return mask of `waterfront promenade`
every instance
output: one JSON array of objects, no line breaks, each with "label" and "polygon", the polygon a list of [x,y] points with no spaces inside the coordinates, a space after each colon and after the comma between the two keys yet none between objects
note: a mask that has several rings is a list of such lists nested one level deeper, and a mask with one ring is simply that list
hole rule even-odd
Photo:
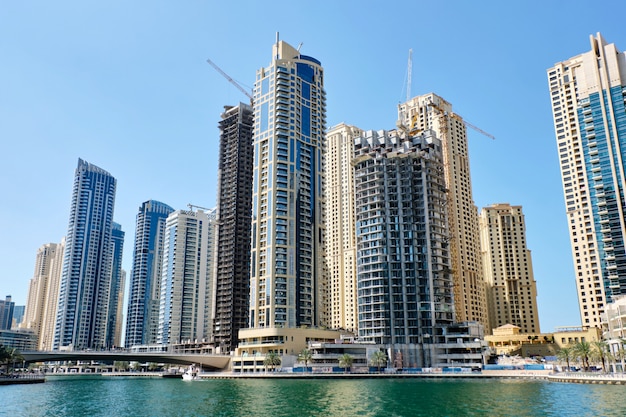
[{"label": "waterfront promenade", "polygon": [[23,374],[6,375],[0,376],[0,385],[28,384],[32,384],[41,383],[45,382],[45,375],[38,373],[33,374],[29,373]]}]

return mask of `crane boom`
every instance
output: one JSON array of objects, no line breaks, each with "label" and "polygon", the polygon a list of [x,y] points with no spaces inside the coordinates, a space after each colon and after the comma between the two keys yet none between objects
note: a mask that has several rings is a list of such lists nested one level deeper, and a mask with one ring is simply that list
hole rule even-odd
[{"label": "crane boom", "polygon": [[492,139],[493,140],[495,140],[495,137],[492,135],[486,132],[474,125],[470,123],[465,120],[463,120],[463,123],[467,126],[484,135]]},{"label": "crane boom", "polygon": [[251,103],[252,103],[253,99],[252,95],[243,87],[233,79],[211,60],[207,58],[207,62],[223,76],[232,84],[237,88],[250,99]]}]

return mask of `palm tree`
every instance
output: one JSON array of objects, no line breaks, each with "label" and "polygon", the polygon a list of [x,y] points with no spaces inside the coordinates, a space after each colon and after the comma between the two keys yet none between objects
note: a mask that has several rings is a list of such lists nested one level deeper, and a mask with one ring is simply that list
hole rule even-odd
[{"label": "palm tree", "polygon": [[373,353],[371,357],[370,362],[372,365],[377,367],[379,373],[380,373],[381,367],[386,365],[388,360],[386,353],[383,351],[378,350]]},{"label": "palm tree", "polygon": [[7,374],[10,369],[9,365],[13,362],[13,369],[16,362],[22,362],[24,359],[18,349],[6,346],[0,345],[0,365],[4,363],[7,369]]},{"label": "palm tree", "polygon": [[281,359],[277,353],[273,352],[270,352],[266,354],[264,361],[264,365],[266,368],[269,367],[274,371],[275,371],[275,367],[281,364]]},{"label": "palm tree", "polygon": [[307,366],[310,360],[311,362],[312,358],[312,354],[311,351],[305,348],[298,355],[298,361],[303,362],[305,367],[305,371],[308,370]]},{"label": "palm tree", "polygon": [[574,348],[568,347],[562,347],[557,353],[557,358],[561,361],[565,361],[567,365],[567,371],[570,371],[570,358],[572,358],[574,354],[573,349]]},{"label": "palm tree", "polygon": [[590,343],[585,341],[577,342],[573,347],[573,351],[576,356],[581,360],[584,371],[589,371],[589,357],[593,355],[592,346]]},{"label": "palm tree", "polygon": [[345,373],[349,367],[350,368],[353,362],[353,358],[349,354],[345,353],[339,357],[339,366],[344,369]]},{"label": "palm tree", "polygon": [[609,351],[609,347],[607,343],[603,341],[594,341],[592,346],[595,349],[595,353],[598,359],[600,359],[602,366],[604,372],[607,372],[606,363],[610,353]]}]

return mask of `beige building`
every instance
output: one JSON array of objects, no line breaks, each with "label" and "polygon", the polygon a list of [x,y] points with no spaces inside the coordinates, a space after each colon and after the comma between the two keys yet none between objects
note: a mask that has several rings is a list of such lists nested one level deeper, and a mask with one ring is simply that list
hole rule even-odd
[{"label": "beige building", "polygon": [[53,243],[44,244],[38,250],[36,257],[34,274],[29,284],[29,290],[24,319],[20,327],[32,330],[38,339],[36,345],[38,350],[51,350],[53,341],[57,308],[59,286],[62,269],[65,242],[59,244]]},{"label": "beige building", "polygon": [[276,327],[272,328],[259,328],[239,329],[239,342],[231,362],[233,372],[260,372],[264,370],[264,361],[267,353],[274,353],[281,356],[281,367],[291,367],[296,364],[298,354],[309,347],[309,343],[333,343],[341,338],[341,332],[317,328],[300,327],[302,328]]},{"label": "beige building", "polygon": [[540,329],[538,313],[536,284],[533,272],[531,253],[527,247],[525,221],[521,206],[512,206],[507,203],[502,203],[483,208],[479,220],[484,274],[487,285],[486,289],[490,323],[492,329],[508,324],[519,326],[522,333],[540,333]]},{"label": "beige building", "polygon": [[626,282],[623,277],[626,266],[623,244],[626,232],[624,167],[626,163],[623,154],[624,130],[626,126],[626,114],[623,100],[626,93],[626,54],[617,50],[615,44],[608,44],[599,33],[590,37],[590,50],[558,63],[547,70],[555,133],[558,149],[564,196],[582,325],[587,326],[601,326],[601,315],[614,296],[626,294]]},{"label": "beige building", "polygon": [[344,329],[356,333],[358,325],[357,304],[357,266],[356,257],[354,167],[351,162],[354,156],[354,139],[363,135],[362,129],[342,123],[331,128],[326,135],[325,172],[326,176],[325,189],[326,259],[328,282],[328,326],[335,329]]},{"label": "beige building", "polygon": [[512,355],[517,354],[525,357],[532,356],[554,356],[558,350],[564,347],[570,347],[575,344],[581,342],[593,342],[602,340],[602,336],[598,327],[582,327],[578,326],[568,327],[557,327],[553,333],[525,333],[520,331],[520,327],[511,324],[507,324],[493,329],[493,335],[484,336],[490,347],[497,355]]},{"label": "beige building", "polygon": [[451,267],[453,275],[454,295],[456,318],[457,322],[477,321],[484,325],[485,335],[490,333],[484,281],[481,262],[478,220],[478,211],[473,200],[469,161],[468,146],[465,123],[461,117],[453,113],[451,103],[432,93],[415,97],[399,106],[399,129],[415,133],[431,128],[442,141],[446,185],[448,190],[447,207],[448,213],[450,248]]}]

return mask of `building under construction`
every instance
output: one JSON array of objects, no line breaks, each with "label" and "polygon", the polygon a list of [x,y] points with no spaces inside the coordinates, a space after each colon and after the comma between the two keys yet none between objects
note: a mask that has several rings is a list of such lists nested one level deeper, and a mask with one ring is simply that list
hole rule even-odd
[{"label": "building under construction", "polygon": [[219,123],[220,133],[220,148],[218,174],[218,190],[217,217],[218,227],[215,284],[215,312],[213,324],[213,334],[216,347],[223,353],[236,348],[239,329],[247,327],[249,304],[250,248],[253,154],[252,140],[253,122],[253,112],[251,106],[241,103],[234,107],[226,107]]},{"label": "building under construction", "polygon": [[486,295],[486,285],[483,272],[480,244],[478,210],[473,201],[468,148],[467,131],[468,126],[493,140],[493,136],[470,124],[457,114],[453,113],[451,104],[435,94],[429,93],[411,99],[399,106],[398,126],[413,135],[425,130],[432,129],[441,140],[447,197],[451,268],[453,276],[454,298],[457,322],[477,321],[484,325],[485,334],[491,334],[489,323]]},{"label": "building under construction", "polygon": [[388,346],[401,367],[430,366],[437,362],[435,347],[439,343],[444,343],[445,328],[454,322],[454,313],[449,256],[445,182],[441,142],[432,131],[428,130],[416,135],[404,135],[399,131],[369,131],[355,140],[355,173],[358,301],[359,320],[358,327],[359,339]]}]

